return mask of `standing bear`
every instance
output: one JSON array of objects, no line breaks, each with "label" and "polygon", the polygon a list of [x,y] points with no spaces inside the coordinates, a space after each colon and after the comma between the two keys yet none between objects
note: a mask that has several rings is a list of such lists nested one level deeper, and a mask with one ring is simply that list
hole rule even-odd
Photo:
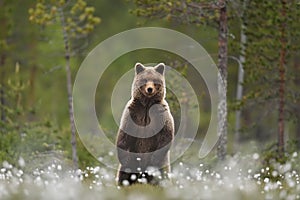
[{"label": "standing bear", "polygon": [[170,171],[170,157],[169,152],[174,136],[174,121],[165,98],[166,93],[164,73],[165,69],[165,64],[161,63],[153,67],[145,67],[140,63],[136,63],[135,68],[135,75],[132,86],[131,97],[123,112],[116,142],[117,148],[117,154],[120,164],[117,176],[118,185],[129,185],[135,183],[143,183],[158,184],[160,179],[167,178]]}]

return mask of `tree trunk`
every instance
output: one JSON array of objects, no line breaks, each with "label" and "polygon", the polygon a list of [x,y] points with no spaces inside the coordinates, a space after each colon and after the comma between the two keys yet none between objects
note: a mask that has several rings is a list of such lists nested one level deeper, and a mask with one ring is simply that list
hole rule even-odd
[{"label": "tree trunk", "polygon": [[[35,100],[35,90],[36,80],[37,68],[35,64],[32,64],[34,65],[30,68],[29,89],[29,96],[27,100],[29,102],[27,103],[29,108],[34,108]],[[31,112],[29,112],[28,116],[28,120],[30,121],[34,121],[35,117],[35,114]]]},{"label": "tree trunk", "polygon": [[36,77],[37,69],[36,65],[33,65],[30,70],[29,86],[29,107],[32,107],[34,105],[35,101],[35,89]]},{"label": "tree trunk", "polygon": [[64,14],[62,9],[63,8],[59,9],[61,23],[63,34],[63,38],[65,50],[65,54],[66,66],[65,66],[67,82],[67,86],[68,104],[69,114],[71,130],[71,137],[72,153],[73,167],[78,170],[78,159],[77,155],[76,138],[76,131],[74,118],[73,107],[72,85],[71,75],[70,62],[70,54],[69,39],[68,34],[66,30],[66,25],[65,23]]},{"label": "tree trunk", "polygon": [[5,71],[4,67],[5,63],[5,58],[6,58],[4,54],[2,54],[0,60],[1,58],[0,63],[0,74],[1,72],[0,77],[1,82],[0,84],[1,88],[0,86],[0,102],[1,106],[0,104],[1,114],[1,121],[4,122],[6,121],[6,115],[4,105],[5,107],[5,90],[4,85],[5,75]]},{"label": "tree trunk", "polygon": [[226,4],[226,0],[219,0],[218,3],[220,7],[219,30],[219,40],[218,45],[219,49],[218,58],[218,66],[220,74],[218,78],[219,105],[218,106],[218,127],[219,141],[217,149],[217,155],[220,160],[224,160],[226,156],[227,150],[227,99],[226,95],[227,91],[227,30],[227,17]]},{"label": "tree trunk", "polygon": [[285,34],[286,28],[286,0],[281,0],[281,6],[282,4],[281,12],[281,16],[282,20],[280,30],[280,40],[281,48],[280,53],[279,74],[280,79],[279,92],[279,110],[278,129],[278,151],[280,156],[283,156],[284,152],[284,119],[285,91],[285,73],[286,53],[287,46],[286,41],[286,32]]},{"label": "tree trunk", "polygon": [[[244,23],[243,18],[243,14],[240,17],[242,22],[241,22],[240,41],[240,49],[239,62],[238,79],[236,95],[236,99],[239,103],[242,99],[243,93],[243,85],[242,85],[244,81],[244,73],[245,53],[245,46],[247,39],[245,32],[246,26]],[[241,127],[241,110],[240,108],[236,111],[235,128],[235,148],[237,151],[241,137],[240,133]],[[242,13],[244,13],[244,12],[246,8],[246,1],[244,1],[243,4]]]},{"label": "tree trunk", "polygon": [[[298,149],[300,149],[300,105],[298,104],[297,103],[295,110],[296,118],[297,120],[295,129],[296,133],[295,134],[297,142]],[[295,75],[294,84],[297,88],[300,84],[300,57],[296,57],[294,60],[294,67]]]}]

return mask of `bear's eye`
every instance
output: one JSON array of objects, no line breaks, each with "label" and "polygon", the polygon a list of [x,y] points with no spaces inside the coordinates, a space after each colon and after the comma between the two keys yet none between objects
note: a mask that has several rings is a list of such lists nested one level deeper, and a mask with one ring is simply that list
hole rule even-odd
[{"label": "bear's eye", "polygon": [[162,86],[159,84],[154,84],[155,88],[158,89]]}]

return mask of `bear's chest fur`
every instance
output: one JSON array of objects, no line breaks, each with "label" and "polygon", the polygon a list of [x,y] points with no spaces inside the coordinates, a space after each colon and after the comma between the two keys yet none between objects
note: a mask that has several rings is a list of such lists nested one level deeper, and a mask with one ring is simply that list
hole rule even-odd
[{"label": "bear's chest fur", "polygon": [[138,103],[134,103],[129,106],[129,113],[132,120],[138,128],[134,129],[135,133],[133,134],[137,137],[134,137],[132,145],[130,149],[131,152],[142,153],[148,153],[157,150],[157,146],[162,133],[161,131],[164,126],[164,115],[165,109],[162,104],[153,104],[145,105]]}]

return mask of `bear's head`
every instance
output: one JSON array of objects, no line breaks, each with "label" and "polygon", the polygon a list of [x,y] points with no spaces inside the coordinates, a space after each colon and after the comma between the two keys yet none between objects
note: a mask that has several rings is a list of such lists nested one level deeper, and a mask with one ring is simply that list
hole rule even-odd
[{"label": "bear's head", "polygon": [[160,101],[165,98],[165,79],[164,77],[165,65],[164,63],[160,63],[157,65],[153,67],[146,67],[140,63],[136,63],[135,68],[135,75],[134,80],[132,86],[132,97],[135,99],[152,99],[158,101]]}]

